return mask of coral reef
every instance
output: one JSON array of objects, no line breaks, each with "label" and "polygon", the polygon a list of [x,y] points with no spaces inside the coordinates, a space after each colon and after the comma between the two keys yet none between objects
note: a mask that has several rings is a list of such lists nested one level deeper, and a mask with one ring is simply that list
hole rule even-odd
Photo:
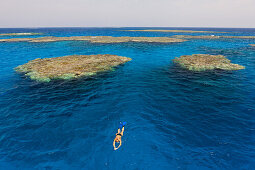
[{"label": "coral reef", "polygon": [[255,44],[249,44],[254,47],[255,47]]},{"label": "coral reef", "polygon": [[173,38],[167,37],[122,37],[102,36],[74,36],[72,37],[49,37],[29,38],[20,38],[4,39],[0,39],[0,42],[19,42],[23,41],[34,42],[47,42],[66,41],[89,41],[93,43],[112,43],[131,42],[151,42],[166,43],[179,42],[183,42],[187,40]]},{"label": "coral reef", "polygon": [[182,67],[187,69],[191,71],[201,71],[218,69],[223,70],[236,70],[245,69],[245,67],[237,64],[232,64],[231,61],[224,56],[220,55],[216,55],[200,54],[194,54],[192,55],[185,55],[178,58],[176,58],[173,60],[174,62],[179,64]]},{"label": "coral reef", "polygon": [[36,35],[40,35],[43,33],[3,33],[5,34],[0,34],[0,36],[23,36]]},{"label": "coral reef", "polygon": [[99,72],[110,70],[114,67],[127,62],[131,60],[131,58],[123,57],[115,55],[104,54],[104,55],[98,54],[100,55],[73,55],[60,57],[39,59],[41,58],[30,61],[23,65],[21,65],[15,68],[16,71],[23,73],[28,76],[33,80],[44,82],[48,82],[54,79],[69,79],[76,78],[84,76],[89,76],[94,75]]},{"label": "coral reef", "polygon": [[221,39],[219,38],[225,39],[223,38],[232,39],[255,39],[255,36],[224,36],[208,35],[201,35],[197,36],[187,35],[177,35],[173,36],[173,38],[184,39]]},{"label": "coral reef", "polygon": [[174,32],[178,33],[182,32],[180,33],[226,33],[224,32],[207,31],[200,31],[186,30],[121,30],[123,31],[127,31],[138,32],[136,31],[141,32],[171,32],[175,33]]}]

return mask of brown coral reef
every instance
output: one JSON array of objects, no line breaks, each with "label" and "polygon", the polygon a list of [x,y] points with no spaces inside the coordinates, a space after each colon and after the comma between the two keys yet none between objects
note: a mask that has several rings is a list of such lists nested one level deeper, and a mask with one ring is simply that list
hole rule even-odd
[{"label": "brown coral reef", "polygon": [[23,73],[28,76],[33,80],[44,82],[48,82],[54,79],[67,79],[78,78],[84,76],[89,76],[94,75],[99,72],[110,70],[114,67],[132,60],[131,58],[123,57],[115,55],[103,54],[105,55],[73,55],[61,57],[49,58],[40,59],[40,58],[30,61],[28,63],[19,66],[15,68],[16,71]]},{"label": "brown coral reef", "polygon": [[[186,30],[121,30],[123,31],[127,31],[138,32],[136,31],[141,32],[171,32],[175,33],[174,32],[178,33],[182,32],[180,33],[217,33],[213,31],[200,31]],[[216,32],[219,33],[226,33],[224,32]]]},{"label": "brown coral reef", "polygon": [[223,70],[236,70],[245,69],[245,67],[237,64],[232,64],[231,61],[224,56],[220,55],[216,55],[200,54],[194,54],[192,55],[185,55],[178,58],[176,58],[173,60],[174,62],[179,64],[182,67],[187,69],[191,71],[201,71],[218,69]]},{"label": "brown coral reef", "polygon": [[5,34],[0,34],[0,36],[23,36],[36,35],[40,35],[43,33],[3,33]]},{"label": "brown coral reef", "polygon": [[48,37],[30,38],[20,38],[4,39],[0,39],[0,42],[20,42],[24,41],[31,42],[48,42],[67,41],[89,41],[93,43],[112,43],[131,42],[151,42],[166,43],[179,42],[183,42],[187,40],[167,37],[122,37],[102,36],[83,36],[63,37],[54,37],[50,36],[52,37]]},{"label": "brown coral reef", "polygon": [[184,39],[218,39],[222,38],[223,40],[223,38],[230,39],[255,39],[255,36],[224,36],[208,35],[201,35],[197,36],[187,35],[177,35],[173,36],[173,38]]}]

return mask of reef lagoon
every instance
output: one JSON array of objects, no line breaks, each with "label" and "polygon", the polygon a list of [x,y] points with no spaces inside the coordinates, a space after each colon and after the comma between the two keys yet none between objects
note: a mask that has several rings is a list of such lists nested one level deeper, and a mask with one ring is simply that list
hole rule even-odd
[{"label": "reef lagoon", "polygon": [[[205,28],[18,28],[2,29],[0,34],[17,33],[42,33],[27,35],[21,34],[1,36],[0,39],[21,38],[89,36],[138,37],[163,37],[218,36],[222,38],[191,38],[183,42],[166,43],[134,42],[108,43],[93,43],[86,41],[26,42],[0,42],[0,169],[94,169],[130,169],[162,170],[169,169],[254,169],[255,164],[255,48],[249,44],[255,44],[255,38],[247,38],[255,36],[255,29]],[[67,80],[58,80],[47,82],[37,82],[22,74],[15,72],[14,68],[37,58],[50,58],[73,55],[95,55],[98,54],[109,54],[128,57],[133,60],[108,71],[93,76]],[[185,70],[172,61],[177,57],[194,54],[223,55],[233,63],[241,65],[246,69],[232,71],[214,70],[200,72]],[[122,140],[122,146],[114,152],[112,143],[119,124],[122,120],[127,122]],[[135,30],[156,30],[189,30],[187,31],[136,31]],[[245,36],[246,38],[231,38],[231,36]]]}]

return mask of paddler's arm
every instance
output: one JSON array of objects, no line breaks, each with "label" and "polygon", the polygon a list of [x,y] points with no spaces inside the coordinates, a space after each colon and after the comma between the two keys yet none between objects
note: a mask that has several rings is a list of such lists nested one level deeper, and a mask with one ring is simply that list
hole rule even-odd
[{"label": "paddler's arm", "polygon": [[121,146],[122,142],[120,139],[120,143],[118,147],[114,149],[116,150]]},{"label": "paddler's arm", "polygon": [[114,150],[116,150],[115,141],[115,140],[114,138],[113,144]]}]

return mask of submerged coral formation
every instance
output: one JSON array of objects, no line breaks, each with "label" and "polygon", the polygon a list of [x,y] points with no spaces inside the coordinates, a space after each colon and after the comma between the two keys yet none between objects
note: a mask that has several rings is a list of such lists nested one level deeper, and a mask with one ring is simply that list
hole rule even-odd
[{"label": "submerged coral formation", "polygon": [[254,47],[255,47],[255,44],[249,44]]},{"label": "submerged coral formation", "polygon": [[[178,32],[185,33],[217,33],[214,31],[201,31],[187,30],[121,30],[124,31],[128,31],[137,32],[135,31],[142,32],[173,32],[180,33]],[[226,33],[224,32],[216,32],[219,33]]]},{"label": "submerged coral formation", "polygon": [[61,57],[49,58],[40,59],[40,58],[30,61],[28,63],[19,66],[14,69],[18,72],[25,73],[25,75],[30,77],[33,80],[44,82],[48,82],[54,79],[66,79],[77,78],[83,76],[89,76],[94,75],[99,72],[110,70],[114,67],[132,60],[131,58],[123,57],[115,55],[103,54],[105,55],[73,55]]},{"label": "submerged coral formation", "polygon": [[131,42],[151,42],[166,43],[179,42],[183,42],[187,40],[167,37],[122,37],[102,36],[74,36],[72,37],[49,37],[29,38],[20,38],[4,39],[0,39],[0,42],[19,42],[23,41],[34,42],[47,42],[66,41],[89,41],[93,43],[112,43]]},{"label": "submerged coral formation", "polygon": [[0,36],[23,36],[36,35],[40,35],[43,33],[3,33],[5,34],[0,34]]},{"label": "submerged coral formation", "polygon": [[231,61],[224,56],[220,55],[216,55],[200,54],[194,54],[192,55],[185,55],[178,58],[176,58],[173,60],[174,62],[179,64],[182,67],[187,69],[191,71],[201,71],[218,69],[223,70],[236,70],[245,69],[245,67],[237,64],[232,64]]},{"label": "submerged coral formation", "polygon": [[187,35],[176,35],[172,37],[180,39],[184,38],[185,39],[218,39],[222,38],[233,39],[255,39],[255,36],[225,36],[209,35],[201,35],[197,36]]}]

